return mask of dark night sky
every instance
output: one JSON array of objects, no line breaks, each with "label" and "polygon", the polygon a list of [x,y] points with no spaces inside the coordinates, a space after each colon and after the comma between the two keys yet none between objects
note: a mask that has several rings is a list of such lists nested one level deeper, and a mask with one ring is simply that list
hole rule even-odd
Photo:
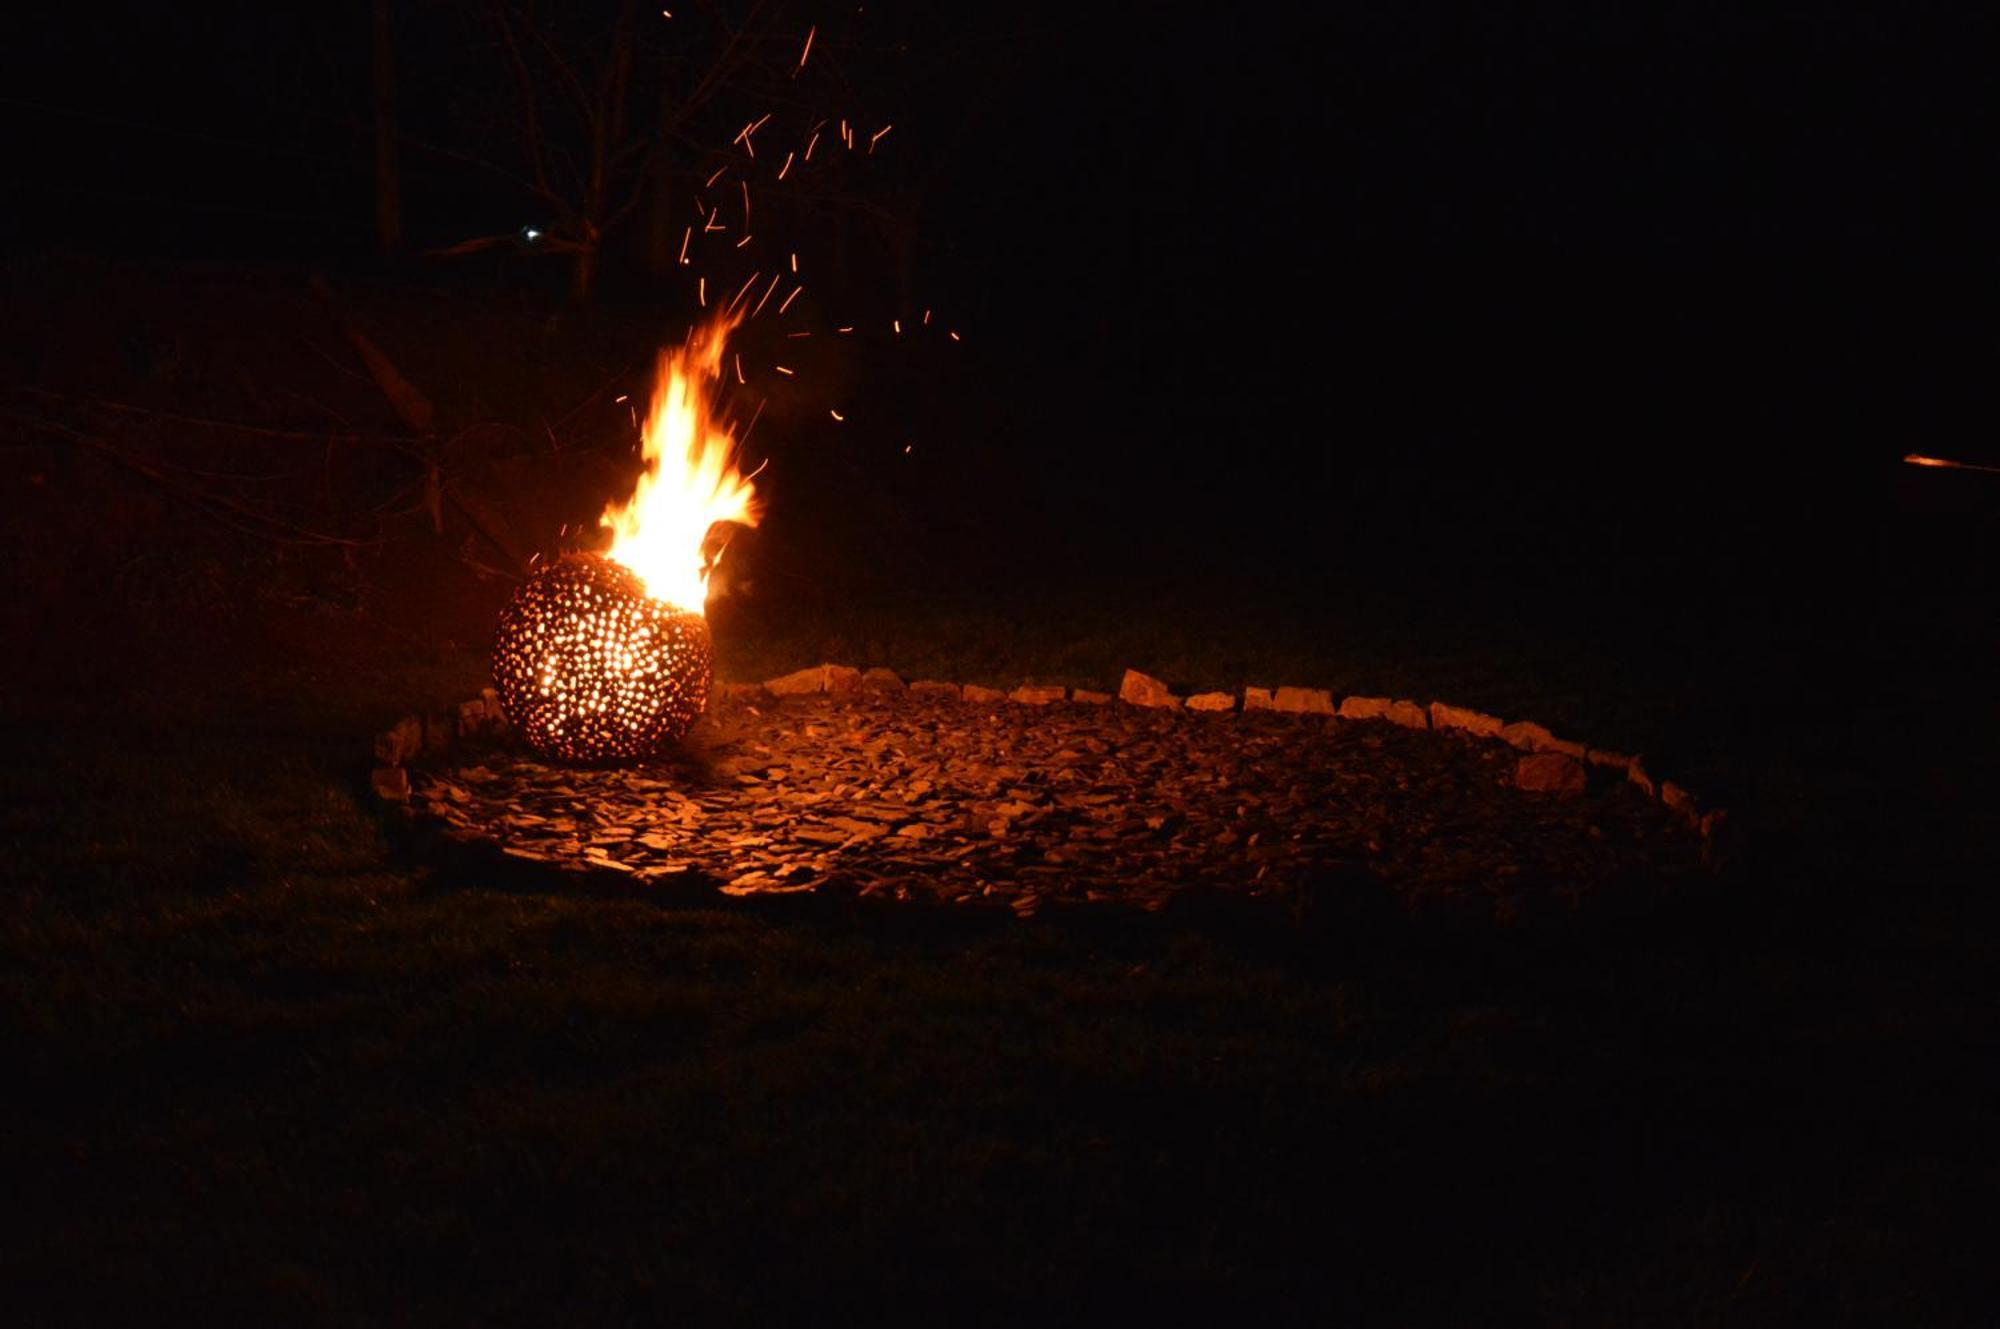
[{"label": "dark night sky", "polygon": [[[1429,2],[1155,13],[1155,6],[799,9],[826,22],[829,60],[846,34],[874,52],[855,56],[854,100],[899,128],[877,183],[921,204],[922,295],[965,313],[988,389],[1043,385],[1012,426],[1038,438],[1062,420],[1061,465],[1088,490],[1148,472],[1248,501],[1281,476],[1277,505],[1312,506],[1358,467],[1430,495],[1478,496],[1500,477],[1602,506],[1705,494],[1725,507],[1767,505],[1774,492],[1834,504],[1910,447],[1990,451],[1996,261],[1986,192],[1996,163],[1986,63],[1993,33],[1979,6],[1562,3],[1513,5]],[[366,6],[232,5],[79,10],[72,24],[10,33],[6,242],[365,264],[369,238]],[[399,3],[406,133],[444,138],[484,57],[453,45],[466,5]],[[419,244],[514,229],[533,208],[477,171],[410,149],[410,231]]]}]

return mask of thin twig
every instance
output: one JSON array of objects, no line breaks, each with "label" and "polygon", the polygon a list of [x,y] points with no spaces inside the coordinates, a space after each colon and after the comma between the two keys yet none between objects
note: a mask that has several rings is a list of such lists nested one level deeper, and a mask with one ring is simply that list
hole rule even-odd
[{"label": "thin twig", "polygon": [[[240,532],[259,538],[288,544],[369,547],[380,543],[315,531],[231,497],[177,481],[163,470],[105,441],[57,422],[1,409],[0,413],[28,426],[58,434],[108,458],[191,503],[213,519]],[[291,533],[289,537],[246,528],[222,515],[227,512],[252,522]]]},{"label": "thin twig", "polygon": [[416,447],[416,441],[402,436],[364,432],[330,432],[293,430],[220,419],[194,416],[105,399],[81,397],[33,388],[21,388],[23,393],[87,407],[167,422],[268,438],[319,443],[377,443],[419,458],[426,456]]}]

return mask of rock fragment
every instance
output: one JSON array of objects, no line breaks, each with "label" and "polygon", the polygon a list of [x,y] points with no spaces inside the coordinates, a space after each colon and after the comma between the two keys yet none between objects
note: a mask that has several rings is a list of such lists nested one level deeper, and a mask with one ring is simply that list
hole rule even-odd
[{"label": "rock fragment", "polygon": [[457,709],[457,721],[458,731],[462,736],[475,737],[488,733],[491,723],[485,700],[480,698],[461,702]]},{"label": "rock fragment", "polygon": [[374,755],[385,764],[398,765],[420,754],[423,748],[423,729],[421,720],[416,715],[402,717],[392,728],[375,737]]},{"label": "rock fragment", "polygon": [[1516,748],[1529,751],[1550,751],[1559,752],[1581,761],[1587,761],[1590,750],[1580,743],[1556,737],[1542,725],[1527,721],[1518,721],[1503,726],[1498,736]]},{"label": "rock fragment", "polygon": [[806,668],[777,678],[766,680],[762,686],[773,696],[802,695],[826,691],[827,677],[825,665]]},{"label": "rock fragment", "polygon": [[1180,709],[1182,700],[1171,693],[1163,681],[1128,668],[1121,681],[1118,697],[1126,703],[1142,707]]},{"label": "rock fragment", "polygon": [[865,690],[890,693],[902,692],[905,688],[905,684],[901,677],[892,670],[878,666],[866,670],[862,676],[862,685]]},{"label": "rock fragment", "polygon": [[1503,721],[1496,717],[1470,709],[1433,701],[1429,708],[1431,728],[1442,731],[1449,729],[1461,730],[1482,737],[1500,737],[1505,726]]},{"label": "rock fragment", "polygon": [[1234,710],[1235,700],[1232,694],[1218,691],[1197,694],[1190,696],[1185,703],[1187,709],[1192,711],[1213,712],[1225,712]]},{"label": "rock fragment", "polygon": [[1390,722],[1407,728],[1420,729],[1428,729],[1428,718],[1425,709],[1412,701],[1400,699],[1391,703],[1383,714]]},{"label": "rock fragment", "polygon": [[1586,773],[1583,764],[1567,754],[1554,752],[1541,752],[1522,756],[1516,763],[1514,785],[1523,791],[1555,794],[1566,797],[1582,793],[1586,786]]},{"label": "rock fragment", "polygon": [[1335,709],[1329,690],[1289,686],[1281,686],[1276,689],[1273,696],[1273,706],[1277,711],[1292,713],[1334,715]]},{"label": "rock fragment", "polygon": [[1009,695],[1010,700],[1018,704],[1033,705],[1046,705],[1064,700],[1067,695],[1067,689],[1061,686],[1049,685],[1034,685],[1022,684],[1014,689]]}]

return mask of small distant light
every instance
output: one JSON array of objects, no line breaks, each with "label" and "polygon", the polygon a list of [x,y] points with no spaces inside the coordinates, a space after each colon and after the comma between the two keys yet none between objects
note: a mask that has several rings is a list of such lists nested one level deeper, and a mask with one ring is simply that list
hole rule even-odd
[{"label": "small distant light", "polygon": [[902,451],[906,455],[911,454],[913,445],[907,444]]},{"label": "small distant light", "polygon": [[837,410],[830,410],[830,414],[833,420],[837,422],[843,422],[845,417]]},{"label": "small distant light", "polygon": [[523,228],[523,235],[525,240],[530,243],[538,242],[542,238],[543,232],[536,228],[531,226]]}]

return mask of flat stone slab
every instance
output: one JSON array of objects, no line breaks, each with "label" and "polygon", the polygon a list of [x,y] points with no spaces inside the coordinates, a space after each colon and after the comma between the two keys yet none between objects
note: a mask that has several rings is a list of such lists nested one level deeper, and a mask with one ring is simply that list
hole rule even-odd
[{"label": "flat stone slab", "polygon": [[1274,690],[1273,703],[1275,709],[1282,712],[1327,715],[1336,714],[1331,694],[1328,690],[1289,686],[1281,686]]},{"label": "flat stone slab", "polygon": [[1563,801],[1524,794],[1513,787],[1518,750],[1395,725],[1313,721],[1271,711],[1219,712],[1196,724],[1173,710],[1126,706],[978,705],[912,688],[900,694],[823,692],[753,703],[722,696],[673,757],[614,769],[550,766],[492,737],[466,740],[445,757],[411,765],[408,814],[451,841],[488,845],[512,859],[563,874],[617,874],[641,886],[681,883],[743,896],[814,892],[1036,909],[1043,905],[1098,900],[1156,909],[1187,890],[1281,896],[1337,869],[1362,876],[1411,908],[1512,917],[1528,906],[1568,909],[1592,894],[1660,887],[1700,874],[1701,839],[1680,812],[1645,797],[1621,771],[1592,771],[1585,787]]},{"label": "flat stone slab", "polygon": [[1481,737],[1501,737],[1505,723],[1497,717],[1470,709],[1433,701],[1429,708],[1431,727],[1436,730],[1459,729]]}]

